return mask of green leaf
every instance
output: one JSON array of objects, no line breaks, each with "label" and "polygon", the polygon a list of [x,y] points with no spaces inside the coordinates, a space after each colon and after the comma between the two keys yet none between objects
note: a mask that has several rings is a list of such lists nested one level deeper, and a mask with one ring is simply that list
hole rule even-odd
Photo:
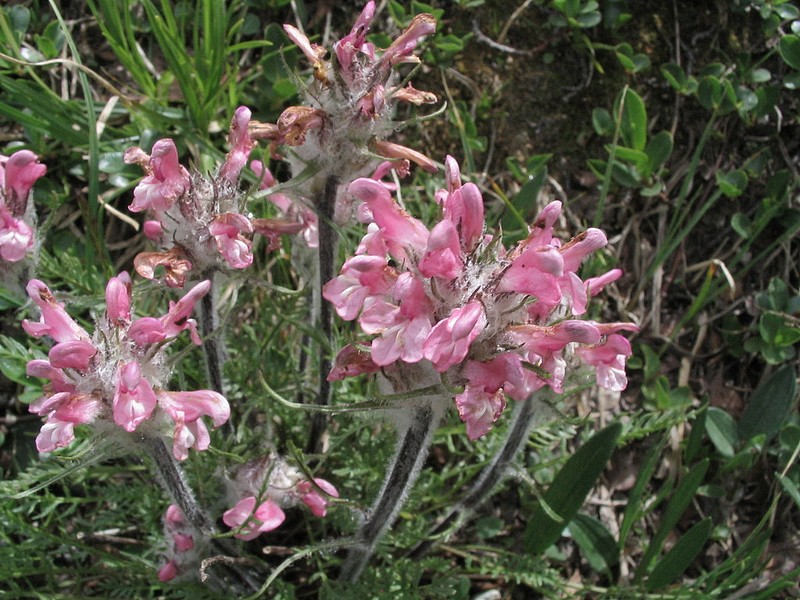
[{"label": "green leaf", "polygon": [[800,36],[793,34],[783,36],[780,40],[778,48],[781,56],[784,62],[796,70],[800,70]]},{"label": "green leaf", "polygon": [[800,15],[800,10],[792,4],[786,3],[774,6],[773,10],[783,19],[789,20],[792,19],[797,19]]},{"label": "green leaf", "polygon": [[685,94],[687,90],[687,78],[683,68],[674,63],[669,63],[661,67],[661,73],[669,84],[677,91]]},{"label": "green leaf", "polygon": [[685,511],[689,506],[709,467],[709,459],[704,459],[693,467],[686,475],[676,489],[671,499],[665,508],[658,528],[652,538],[635,572],[634,580],[638,582],[649,569],[652,562],[660,552],[666,539],[677,524]]},{"label": "green leaf", "polygon": [[779,481],[784,489],[794,501],[800,508],[800,490],[796,484],[788,477],[784,475],[776,473],[776,476]]},{"label": "green leaf", "polygon": [[755,435],[764,434],[769,438],[778,432],[794,404],[797,391],[796,382],[796,376],[792,366],[787,365],[774,373],[767,379],[759,385],[750,398],[746,408],[740,419],[738,426],[739,438],[744,441],[751,440]]},{"label": "green leaf", "polygon": [[659,443],[652,446],[648,452],[638,473],[635,482],[628,495],[627,502],[620,527],[619,540],[619,549],[623,548],[633,524],[640,518],[644,511],[644,503],[642,499],[645,489],[657,466],[660,460],[662,451],[667,439],[665,436]]},{"label": "green leaf", "polygon": [[601,136],[610,136],[614,133],[615,125],[610,113],[606,109],[600,108],[595,108],[592,112],[592,124],[596,133]]},{"label": "green leaf", "polygon": [[735,450],[739,442],[736,422],[730,414],[720,408],[714,407],[707,408],[706,425],[706,432],[717,450],[722,456],[731,457],[735,454]]},{"label": "green leaf", "polygon": [[559,539],[566,523],[572,520],[604,469],[615,448],[617,440],[622,430],[621,423],[613,423],[593,436],[572,455],[556,475],[542,499],[560,516],[563,522],[559,522],[551,518],[539,504],[535,509],[529,520],[525,535],[525,547],[528,552],[534,554],[542,553]]},{"label": "green leaf", "polygon": [[625,145],[636,150],[644,150],[646,144],[647,134],[647,115],[645,105],[641,97],[634,91],[628,88],[624,91],[618,104],[621,105],[621,112],[620,133]]},{"label": "green leaf", "polygon": [[595,571],[600,571],[610,574],[611,568],[619,562],[619,553],[616,542],[606,527],[599,520],[578,512],[569,524],[570,533],[586,559]]},{"label": "green leaf", "polygon": [[649,173],[655,173],[664,165],[671,155],[673,148],[673,139],[670,133],[666,131],[661,131],[650,139],[645,147],[645,151],[649,159]]},{"label": "green leaf", "polygon": [[712,522],[709,516],[692,526],[678,541],[675,545],[654,567],[648,579],[646,586],[647,590],[651,592],[662,588],[670,584],[683,574],[695,558],[702,550],[710,535],[712,528]]},{"label": "green leaf", "polygon": [[724,91],[719,79],[712,74],[703,78],[700,82],[698,88],[698,100],[702,106],[709,110],[713,110],[719,107],[722,103]]},{"label": "green leaf", "polygon": [[716,171],[716,180],[720,190],[727,198],[734,198],[740,196],[746,189],[748,182],[747,174],[742,170],[735,170],[727,173]]}]

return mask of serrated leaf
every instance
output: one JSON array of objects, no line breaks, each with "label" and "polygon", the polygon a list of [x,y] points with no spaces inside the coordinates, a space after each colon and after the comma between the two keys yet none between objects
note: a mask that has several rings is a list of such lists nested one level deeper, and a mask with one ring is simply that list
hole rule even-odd
[{"label": "serrated leaf", "polygon": [[730,414],[720,408],[714,407],[709,407],[707,411],[705,427],[709,437],[720,454],[726,457],[731,457],[734,455],[739,442],[736,422]]},{"label": "serrated leaf", "polygon": [[586,559],[594,570],[611,574],[611,568],[619,563],[619,553],[616,542],[606,527],[598,520],[588,515],[577,513],[569,525],[570,533]]},{"label": "serrated leaf", "polygon": [[709,516],[692,526],[678,541],[673,548],[656,564],[647,580],[646,589],[651,592],[662,588],[670,584],[683,574],[695,558],[702,550],[710,535],[712,528],[712,522]]},{"label": "serrated leaf", "polygon": [[797,392],[795,372],[789,364],[774,373],[760,385],[752,394],[738,424],[738,431],[740,439],[744,441],[751,440],[755,435],[763,434],[770,438],[777,433],[794,404]]},{"label": "serrated leaf", "polygon": [[537,506],[530,517],[525,536],[525,547],[528,552],[534,554],[542,553],[559,539],[565,524],[572,520],[604,469],[613,452],[622,429],[621,423],[613,423],[596,434],[579,448],[567,461],[554,478],[543,498],[550,508],[561,518],[563,522],[557,522],[548,515],[541,506]]}]

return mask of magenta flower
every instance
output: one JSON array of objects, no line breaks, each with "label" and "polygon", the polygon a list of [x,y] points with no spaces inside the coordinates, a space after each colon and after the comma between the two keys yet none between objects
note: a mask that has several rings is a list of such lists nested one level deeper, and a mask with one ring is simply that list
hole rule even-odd
[{"label": "magenta flower", "polygon": [[23,260],[34,245],[35,212],[30,201],[31,190],[36,181],[47,172],[46,166],[38,162],[38,156],[29,150],[20,150],[8,157],[0,156],[0,258],[9,263],[17,263]]},{"label": "magenta flower", "polygon": [[195,303],[211,289],[208,281],[198,284],[177,302],[171,304],[168,313],[161,318],[143,317],[132,322],[131,301],[131,282],[127,272],[109,280],[106,290],[107,307],[104,317],[97,320],[94,336],[90,335],[70,317],[45,284],[33,279],[28,285],[28,294],[41,310],[40,322],[23,321],[23,328],[34,337],[48,336],[56,342],[49,352],[48,360],[31,360],[27,367],[28,375],[47,379],[43,397],[31,404],[29,410],[47,419],[36,441],[38,451],[48,452],[67,445],[74,440],[74,425],[108,422],[129,433],[146,429],[154,433],[172,433],[174,454],[180,461],[188,457],[188,449],[206,450],[211,440],[202,417],[208,417],[216,428],[229,419],[230,409],[224,397],[212,391],[170,392],[164,389],[169,377],[169,369],[165,366],[164,351],[168,343],[187,329],[194,343],[201,344],[192,315]]},{"label": "magenta flower", "polygon": [[207,273],[215,270],[244,269],[253,264],[252,237],[257,230],[249,217],[244,214],[246,195],[239,188],[241,174],[256,143],[249,134],[251,112],[247,107],[239,107],[233,117],[228,138],[230,150],[217,174],[211,178],[189,171],[180,165],[176,146],[170,138],[156,141],[150,156],[139,148],[129,148],[125,154],[125,162],[139,164],[146,174],[134,190],[134,201],[128,208],[135,212],[147,211],[150,217],[145,223],[145,235],[160,246],[159,252],[142,252],[134,259],[134,267],[139,274],[148,279],[155,279],[158,267],[165,269],[164,282],[171,287],[184,287],[189,271]]},{"label": "magenta flower", "polygon": [[503,411],[506,396],[520,402],[545,385],[560,394],[572,364],[594,367],[598,384],[613,390],[624,389],[624,362],[631,352],[629,342],[616,333],[621,330],[636,331],[634,324],[600,324],[573,318],[585,313],[587,298],[621,275],[618,269],[584,282],[576,272],[584,259],[607,242],[602,230],[590,229],[563,243],[552,232],[560,213],[560,203],[554,202],[543,209],[525,239],[509,251],[484,230],[483,201],[475,184],[461,184],[458,164],[449,156],[445,162],[447,188],[436,193],[442,216],[430,231],[393,201],[389,189],[372,179],[358,179],[348,189],[363,204],[373,220],[355,255],[345,262],[338,277],[325,284],[323,293],[344,320],[358,320],[362,332],[369,337],[369,355],[357,346],[349,346],[339,355],[328,379],[334,380],[382,369],[404,369],[403,365],[427,360],[449,386],[464,388],[453,398],[471,439],[484,435]]}]

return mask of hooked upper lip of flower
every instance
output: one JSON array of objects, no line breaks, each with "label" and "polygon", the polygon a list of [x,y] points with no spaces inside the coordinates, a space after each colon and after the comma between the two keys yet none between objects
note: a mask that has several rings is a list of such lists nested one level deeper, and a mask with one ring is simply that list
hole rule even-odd
[{"label": "hooked upper lip of flower", "polygon": [[193,342],[200,344],[195,321],[190,318],[197,301],[210,290],[210,281],[201,282],[185,294],[179,301],[171,303],[168,313],[161,318],[143,317],[131,322],[131,282],[128,273],[110,279],[106,288],[107,309],[104,319],[98,319],[94,338],[75,323],[45,284],[33,279],[28,285],[29,296],[39,307],[42,315],[39,323],[23,321],[24,330],[37,337],[47,335],[57,342],[50,350],[48,360],[35,359],[28,363],[27,374],[48,379],[42,398],[30,405],[30,410],[47,418],[36,441],[39,451],[46,452],[68,445],[74,438],[73,425],[109,418],[122,429],[132,432],[145,422],[152,420],[157,408],[174,422],[173,451],[177,459],[186,459],[188,448],[206,449],[211,439],[200,417],[209,417],[216,428],[229,419],[230,409],[226,399],[218,393],[206,390],[187,392],[169,392],[161,389],[169,375],[158,355],[164,348],[158,344],[176,338],[183,330],[189,330]]}]

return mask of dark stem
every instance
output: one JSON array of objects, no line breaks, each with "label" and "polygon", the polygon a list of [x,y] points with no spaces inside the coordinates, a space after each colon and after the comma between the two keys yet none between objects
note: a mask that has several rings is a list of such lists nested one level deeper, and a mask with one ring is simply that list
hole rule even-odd
[{"label": "dark stem", "polygon": [[[338,183],[338,176],[332,175],[327,178],[322,195],[317,205],[318,217],[319,282],[312,292],[315,296],[311,306],[318,305],[319,309],[318,324],[323,340],[319,347],[319,374],[316,404],[326,406],[330,404],[331,388],[327,376],[331,368],[330,350],[332,341],[333,313],[331,305],[322,298],[322,287],[334,277],[337,239],[333,224],[333,220]],[[309,436],[306,452],[310,454],[318,454],[322,448],[322,438],[327,425],[327,416],[321,412],[312,414]]]},{"label": "dark stem", "polygon": [[530,427],[539,413],[537,409],[542,405],[534,396],[516,404],[509,429],[503,442],[491,461],[481,472],[470,488],[429,533],[426,539],[415,547],[409,554],[410,558],[417,559],[423,556],[438,542],[442,540],[445,533],[451,534],[488,498],[496,487],[506,476],[508,467],[526,443]]},{"label": "dark stem", "polygon": [[[256,579],[259,568],[251,561],[239,558],[237,549],[230,539],[213,537],[217,529],[198,503],[179,464],[161,437],[149,436],[143,439],[156,468],[161,481],[172,500],[180,509],[186,520],[203,538],[197,542],[209,544],[211,549],[220,555],[214,563],[220,567],[215,570],[215,580],[210,583],[221,590],[237,590],[241,593],[251,593],[260,587]],[[251,570],[245,569],[239,564],[245,562],[255,567]]]},{"label": "dark stem", "polygon": [[193,492],[190,488],[183,472],[171,451],[160,437],[145,437],[144,441],[154,462],[155,466],[163,484],[174,503],[178,506],[189,524],[205,536],[211,536],[214,532],[213,524],[197,502]]},{"label": "dark stem", "polygon": [[200,303],[201,312],[199,325],[200,335],[202,339],[209,383],[212,390],[223,395],[223,374],[224,348],[220,333],[217,329],[219,324],[219,316],[216,301],[217,288],[214,273],[210,277],[212,284],[211,288],[207,294],[201,298]]},{"label": "dark stem", "polygon": [[417,478],[427,454],[435,430],[438,424],[439,414],[430,402],[417,408],[407,429],[401,434],[393,464],[390,468],[382,489],[366,521],[358,534],[358,543],[349,552],[342,566],[339,579],[345,582],[355,582],[372,556],[379,541],[395,520]]}]

